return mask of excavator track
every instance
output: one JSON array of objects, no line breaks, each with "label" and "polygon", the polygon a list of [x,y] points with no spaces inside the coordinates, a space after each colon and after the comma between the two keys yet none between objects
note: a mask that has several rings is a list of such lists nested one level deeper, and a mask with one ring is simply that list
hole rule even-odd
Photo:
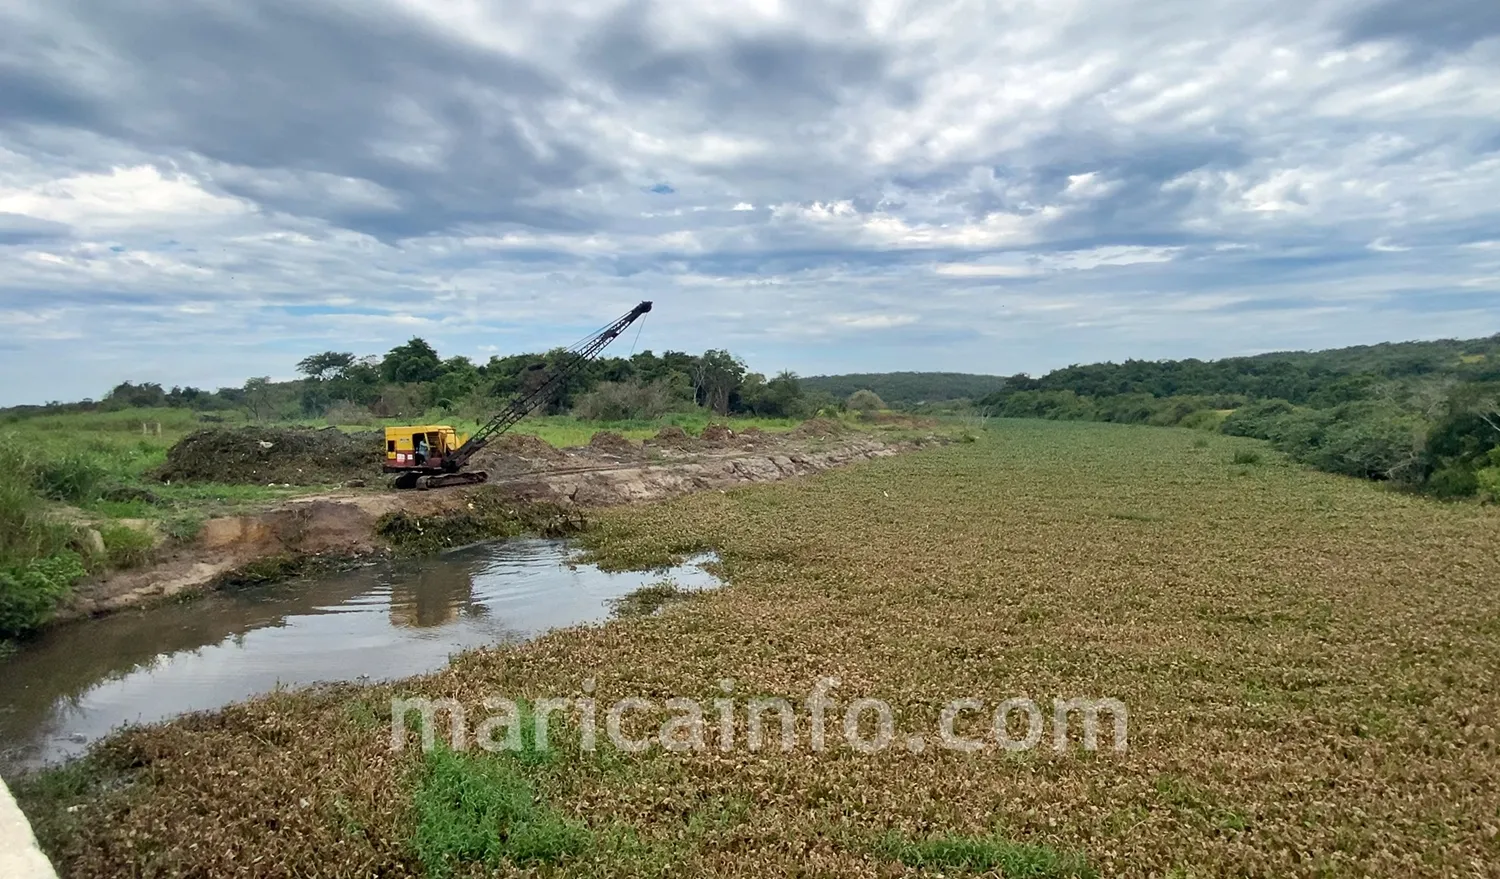
[{"label": "excavator track", "polygon": [[489,474],[483,470],[429,475],[418,477],[415,487],[421,490],[427,490],[457,486],[478,484],[486,482]]}]

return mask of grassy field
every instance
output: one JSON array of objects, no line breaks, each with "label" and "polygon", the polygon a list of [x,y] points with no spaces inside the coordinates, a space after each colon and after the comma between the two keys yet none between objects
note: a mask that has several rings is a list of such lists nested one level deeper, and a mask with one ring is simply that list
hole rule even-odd
[{"label": "grassy field", "polygon": [[[118,735],[82,763],[16,786],[44,844],[66,875],[506,875],[562,869],[572,875],[1390,876],[1491,876],[1500,860],[1500,589],[1500,510],[1474,504],[1444,505],[1290,465],[1257,442],[1180,430],[1095,424],[996,421],[978,439],[788,482],[609,512],[588,539],[598,559],[616,566],[652,565],[694,550],[716,548],[731,586],[675,603],[666,612],[556,633],[519,647],[462,654],[444,672],[391,685],[278,694],[224,711]],[[814,752],[800,712],[796,748],[722,749],[714,715],[704,751],[582,751],[579,718],[553,716],[553,747],[504,753],[390,750],[391,696],[453,697],[482,718],[482,698],[578,697],[587,678],[600,706],[629,695],[654,699],[658,709],[633,716],[633,731],[654,727],[666,698],[722,699],[728,678],[735,698],[784,697],[799,705],[821,677],[835,677],[833,718],[859,697],[892,705],[897,740],[939,728],[942,705],[970,697],[989,709],[1010,698],[1114,698],[1129,707],[1127,751],[1040,748],[858,752],[837,739]],[[971,713],[959,728],[981,739],[988,718]]]}]

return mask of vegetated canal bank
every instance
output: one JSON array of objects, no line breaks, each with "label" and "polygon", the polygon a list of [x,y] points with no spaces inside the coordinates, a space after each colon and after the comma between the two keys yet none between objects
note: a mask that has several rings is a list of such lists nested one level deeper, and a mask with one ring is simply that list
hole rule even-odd
[{"label": "vegetated canal bank", "polygon": [[0,768],[10,773],[81,754],[90,744],[124,724],[158,722],[187,712],[211,709],[281,688],[328,682],[398,679],[437,670],[456,652],[477,647],[516,643],[545,630],[607,619],[613,602],[651,584],[667,580],[686,590],[709,588],[719,581],[702,566],[710,557],[697,557],[664,571],[607,573],[591,565],[570,565],[571,548],[560,540],[520,539],[474,546],[430,558],[378,563],[326,577],[215,593],[199,600],[122,613],[88,624],[52,628],[7,662],[0,680]]},{"label": "vegetated canal bank", "polygon": [[[945,440],[933,435],[817,434],[815,421],[811,429],[790,435],[757,437],[739,445],[706,445],[693,439],[691,448],[625,446],[608,453],[597,450],[563,453],[533,439],[486,451],[479,461],[490,474],[490,483],[473,490],[410,491],[348,490],[300,498],[258,513],[210,519],[190,544],[179,547],[146,568],[120,572],[80,585],[57,615],[57,621],[101,615],[211,589],[226,582],[275,576],[280,569],[294,572],[307,564],[391,552],[393,535],[410,547],[430,550],[520,531],[557,530],[532,513],[540,512],[564,525],[576,512],[805,476],[848,464],[885,457]],[[406,524],[436,524],[423,535]]]}]

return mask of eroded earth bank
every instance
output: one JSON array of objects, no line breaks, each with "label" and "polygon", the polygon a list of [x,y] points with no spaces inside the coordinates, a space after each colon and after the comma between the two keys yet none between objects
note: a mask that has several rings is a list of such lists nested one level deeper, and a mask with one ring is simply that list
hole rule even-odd
[{"label": "eroded earth bank", "polygon": [[474,460],[490,476],[487,484],[473,488],[394,492],[377,480],[355,480],[350,487],[293,499],[259,512],[209,519],[192,541],[174,548],[145,569],[115,572],[80,585],[54,619],[60,621],[98,615],[229,584],[270,580],[376,553],[435,550],[516,532],[564,533],[579,528],[587,509],[657,500],[698,491],[717,490],[811,474],[852,462],[888,456],[942,440],[936,435],[907,431],[897,435],[846,431],[834,423],[815,420],[785,435],[750,431],[739,436],[711,426],[702,437],[691,437],[676,428],[665,429],[654,439],[639,444],[614,434],[598,433],[587,447],[559,450],[532,436],[503,437]]}]

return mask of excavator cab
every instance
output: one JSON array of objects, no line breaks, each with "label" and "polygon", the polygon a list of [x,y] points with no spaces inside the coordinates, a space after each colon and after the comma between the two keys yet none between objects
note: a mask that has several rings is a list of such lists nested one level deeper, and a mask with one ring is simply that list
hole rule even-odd
[{"label": "excavator cab", "polygon": [[382,470],[388,473],[438,473],[446,470],[445,461],[462,445],[466,438],[458,435],[450,425],[413,425],[386,428],[384,432],[386,444],[386,457]]}]

